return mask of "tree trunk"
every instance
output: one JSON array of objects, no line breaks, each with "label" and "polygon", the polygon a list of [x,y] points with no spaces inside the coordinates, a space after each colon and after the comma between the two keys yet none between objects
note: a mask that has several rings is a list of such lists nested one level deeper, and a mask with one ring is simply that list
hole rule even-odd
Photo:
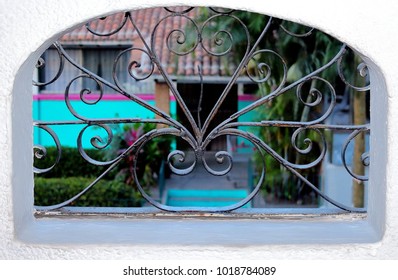
[{"label": "tree trunk", "polygon": [[[353,90],[353,121],[355,125],[358,125],[366,123],[366,92],[360,92]],[[355,137],[354,147],[353,164],[353,173],[359,175],[365,175],[365,167],[363,164],[361,157],[365,151],[365,133],[361,133]],[[353,178],[353,206],[361,208],[364,207],[364,182]],[[355,61],[355,65],[359,65],[360,60],[356,55]],[[354,82],[356,86],[360,83],[360,79],[356,78]],[[358,86],[364,86],[363,84]]]}]

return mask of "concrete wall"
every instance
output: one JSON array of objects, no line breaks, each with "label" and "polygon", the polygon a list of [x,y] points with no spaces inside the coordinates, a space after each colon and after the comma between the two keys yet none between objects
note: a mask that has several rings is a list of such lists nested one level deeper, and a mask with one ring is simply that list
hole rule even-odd
[{"label": "concrete wall", "polygon": [[372,121],[371,158],[368,216],[362,219],[351,215],[317,219],[290,220],[282,217],[278,220],[263,220],[135,219],[115,219],[103,218],[79,219],[73,218],[36,220],[33,215],[32,142],[32,98],[30,81],[38,55],[45,50],[54,39],[64,32],[94,17],[128,9],[146,7],[152,5],[164,5],[164,1],[150,0],[129,1],[89,0],[84,1],[70,0],[49,1],[29,0],[0,0],[0,7],[0,82],[0,148],[0,258],[83,259],[163,259],[222,258],[229,259],[276,258],[283,259],[394,258],[398,258],[398,171],[398,142],[395,138],[398,132],[398,111],[393,109],[398,106],[398,58],[397,47],[398,5],[395,1],[376,2],[334,1],[319,5],[319,1],[299,1],[273,0],[253,3],[227,0],[197,1],[181,1],[177,3],[231,7],[264,13],[314,26],[347,43],[365,56],[370,68],[372,80],[371,117]]}]

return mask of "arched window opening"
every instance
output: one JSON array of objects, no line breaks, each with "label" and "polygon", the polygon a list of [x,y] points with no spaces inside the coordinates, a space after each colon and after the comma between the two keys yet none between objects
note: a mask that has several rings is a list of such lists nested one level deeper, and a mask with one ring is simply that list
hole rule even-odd
[{"label": "arched window opening", "polygon": [[34,79],[35,207],[38,212],[54,211],[72,206],[109,207],[126,207],[133,210],[143,207],[155,207],[165,211],[180,212],[228,212],[238,209],[309,208],[366,213],[370,126],[370,80],[367,67],[359,55],[345,44],[316,29],[260,14],[217,8],[171,7],[129,11],[94,20],[62,36],[39,59]]}]

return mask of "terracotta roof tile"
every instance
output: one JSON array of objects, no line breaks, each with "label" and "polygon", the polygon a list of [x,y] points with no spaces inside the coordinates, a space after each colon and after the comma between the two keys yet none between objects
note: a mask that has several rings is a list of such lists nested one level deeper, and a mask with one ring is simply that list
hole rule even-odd
[{"label": "terracotta roof tile", "polygon": [[[155,52],[164,68],[171,75],[175,75],[186,76],[199,74],[198,66],[202,64],[202,74],[205,76],[221,76],[230,75],[235,66],[231,59],[232,55],[227,55],[221,58],[217,56],[210,55],[204,50],[200,44],[196,47],[195,51],[184,55],[177,55],[168,48],[167,40],[172,38],[172,46],[182,52],[186,51],[180,43],[183,39],[182,33],[178,31],[173,32],[170,36],[171,31],[178,30],[185,32],[189,42],[195,41],[196,34],[187,32],[185,28],[192,23],[184,16],[178,16],[169,12],[163,8],[149,8],[151,9],[134,10],[130,12],[133,20],[137,26],[149,47],[151,47],[151,40],[152,32],[156,29],[154,36],[155,48]],[[130,20],[127,20],[125,26],[118,32],[109,36],[98,36],[89,31],[84,25],[64,35],[61,39],[61,43],[66,44],[87,45],[92,44],[96,45],[119,44],[124,45],[128,44],[145,49],[143,42],[140,39]],[[119,28],[125,18],[125,13],[118,13],[102,19],[98,19],[89,23],[90,28],[94,31],[100,34],[107,34],[111,33]],[[150,72],[150,61],[146,55],[139,57],[135,53],[133,59],[141,60],[141,68],[136,70],[143,72]],[[194,9],[185,15],[193,19],[197,16],[199,9]],[[203,44],[206,49],[212,49],[208,40],[204,40]],[[223,64],[228,63],[228,68]],[[192,48],[192,42],[188,49]],[[160,73],[156,68],[155,72]]]}]

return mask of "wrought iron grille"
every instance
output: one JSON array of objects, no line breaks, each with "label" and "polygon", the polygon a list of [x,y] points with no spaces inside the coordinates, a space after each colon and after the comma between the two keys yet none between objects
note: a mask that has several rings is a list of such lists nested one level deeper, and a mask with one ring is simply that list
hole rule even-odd
[{"label": "wrought iron grille", "polygon": [[[329,37],[317,30],[266,16],[260,22],[262,28],[253,36],[249,15],[242,12],[218,8],[164,8],[152,30],[148,30],[149,24],[140,22],[135,12],[126,12],[122,15],[98,19],[88,23],[83,28],[94,38],[116,38],[121,31],[126,29],[140,40],[138,45],[124,47],[114,59],[111,79],[106,79],[99,74],[84,67],[71,56],[61,40],[54,42],[53,47],[58,57],[58,65],[53,77],[46,81],[34,81],[33,85],[40,88],[57,83],[67,64],[81,72],[68,82],[64,89],[63,99],[74,120],[34,121],[33,126],[49,134],[55,143],[57,155],[50,167],[34,167],[34,173],[41,174],[51,171],[60,161],[63,151],[58,135],[52,127],[82,126],[77,139],[77,148],[82,158],[89,163],[104,168],[100,175],[71,198],[54,205],[35,206],[37,210],[48,211],[71,205],[128,158],[132,159],[131,173],[135,186],[147,202],[160,209],[167,211],[225,212],[240,208],[251,201],[261,188],[268,174],[266,158],[270,158],[280,165],[280,170],[291,174],[325,201],[345,211],[364,212],[364,208],[357,208],[340,203],[327,195],[302,172],[320,166],[329,152],[327,138],[330,132],[348,132],[341,151],[341,160],[347,172],[357,181],[369,180],[365,174],[356,174],[346,161],[347,147],[358,135],[371,132],[369,123],[353,124],[335,124],[330,118],[340,105],[341,92],[350,89],[360,92],[369,91],[369,79],[366,65],[360,60],[355,70],[364,81],[361,86],[356,86],[347,78],[345,60],[354,53],[343,43],[330,43],[329,53],[334,53],[330,57],[316,49],[310,54],[306,54],[309,61],[306,68],[301,69],[296,65],[289,65],[289,52],[281,53],[268,47],[281,45],[287,36],[299,47],[303,39],[311,43],[315,36]],[[175,147],[167,155],[167,165],[172,173],[182,176],[188,175],[200,164],[210,175],[225,176],[232,168],[234,157],[230,151],[220,150],[214,154],[214,161],[223,168],[213,168],[205,154],[212,142],[221,136],[240,137],[252,145],[258,154],[262,165],[259,169],[257,182],[249,193],[237,203],[220,207],[176,207],[163,204],[148,194],[137,173],[139,158],[144,148],[152,139],[171,136],[185,143],[193,152],[193,162],[182,167],[188,153]],[[71,101],[71,92],[76,82],[83,79],[91,81],[92,89],[81,86],[79,93],[80,101],[89,106],[95,107],[103,98],[104,88],[110,89],[130,102],[137,104],[155,114],[157,118],[92,118],[78,111]],[[83,143],[84,135],[89,128],[95,127],[106,132],[105,138],[99,135],[91,137],[90,142],[93,147],[100,150],[106,150],[114,140],[113,126],[123,124],[154,124],[150,130],[143,133],[125,149],[110,160],[97,160],[88,154]],[[164,81],[187,121],[183,123],[171,114],[160,109],[131,90],[120,79],[119,66],[125,62],[125,70],[132,83],[148,81],[155,77]],[[215,119],[224,103],[228,102],[232,87],[242,78],[260,87],[258,97],[249,104],[214,124]],[[315,113],[299,120],[271,119],[260,114],[261,119],[242,122],[239,118],[248,113],[265,107],[271,110],[277,99],[288,95],[296,102],[288,104],[283,110],[304,110],[309,111],[313,109]],[[264,139],[246,128],[261,130],[277,128],[290,128],[290,147],[301,156],[316,153],[308,162],[292,162],[283,154],[277,153],[272,144],[273,139]],[[204,83],[209,71],[206,67],[209,60],[217,60],[220,66],[216,76],[228,76],[228,80],[218,99],[205,118],[201,112],[208,104],[203,104]],[[196,76],[200,91],[195,114],[188,106],[174,80],[179,77],[179,70],[188,67],[180,62],[181,58],[192,65],[189,76]],[[34,145],[36,162],[48,156],[46,147],[39,145]],[[97,30],[98,22],[111,20],[112,28],[105,31]],[[363,165],[369,166],[369,155],[365,152],[361,158]],[[36,66],[40,70],[47,64],[42,57]],[[169,57],[167,65],[163,60],[166,53]],[[178,19],[181,25],[175,25],[173,19]],[[132,55],[127,64],[125,55]],[[175,70],[169,70],[173,61]],[[337,80],[341,87],[335,85]],[[334,52],[332,46],[337,46]]]}]

